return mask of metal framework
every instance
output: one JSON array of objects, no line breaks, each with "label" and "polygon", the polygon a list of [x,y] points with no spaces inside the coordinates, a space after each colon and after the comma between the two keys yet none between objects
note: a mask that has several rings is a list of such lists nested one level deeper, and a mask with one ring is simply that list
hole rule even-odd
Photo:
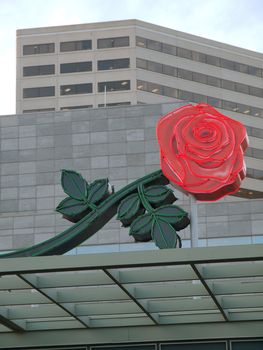
[{"label": "metal framework", "polygon": [[0,347],[37,345],[81,345],[85,338],[88,344],[115,342],[155,341],[158,336],[158,341],[200,339],[222,338],[237,336],[244,337],[263,336],[263,245],[250,245],[246,246],[197,248],[177,250],[172,249],[157,251],[66,256],[2,259],[0,266]]}]

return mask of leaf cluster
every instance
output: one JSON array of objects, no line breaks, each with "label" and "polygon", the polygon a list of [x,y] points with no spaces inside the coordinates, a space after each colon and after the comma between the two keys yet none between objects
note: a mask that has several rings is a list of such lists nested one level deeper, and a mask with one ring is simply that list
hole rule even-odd
[{"label": "leaf cluster", "polygon": [[86,215],[109,196],[113,190],[108,181],[108,179],[102,179],[96,180],[90,184],[78,173],[74,171],[68,170],[62,170],[61,179],[61,184],[64,191],[68,196],[58,204],[56,211],[60,212],[63,216],[65,218],[72,222],[77,222]]},{"label": "leaf cluster", "polygon": [[134,193],[126,197],[120,204],[118,208],[118,214],[117,219],[119,219],[125,227],[130,226],[130,230],[129,234],[133,236],[136,241],[145,242],[153,240],[159,248],[174,248],[177,246],[181,247],[181,240],[177,233],[177,231],[181,230],[188,226],[190,222],[188,215],[184,210],[177,206],[172,204],[176,199],[176,198],[171,190],[165,186],[157,185],[143,189],[143,193]]}]

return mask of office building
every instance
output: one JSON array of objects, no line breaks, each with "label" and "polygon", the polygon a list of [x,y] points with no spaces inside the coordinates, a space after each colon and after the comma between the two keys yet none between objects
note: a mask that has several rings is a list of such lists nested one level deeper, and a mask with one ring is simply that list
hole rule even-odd
[{"label": "office building", "polygon": [[[1,261],[1,302],[0,349],[16,349],[147,350],[260,350],[263,344],[262,335],[262,247],[263,237],[263,198],[262,173],[263,169],[262,86],[262,55],[137,21],[123,21],[92,25],[73,26],[21,31],[20,50],[18,65],[18,115],[0,117],[1,135],[1,155],[0,250],[10,250],[38,243],[54,236],[70,225],[53,209],[65,197],[60,184],[60,168],[73,169],[83,174],[88,181],[108,177],[117,190],[132,181],[159,168],[159,154],[155,133],[156,123],[160,116],[187,103],[204,101],[214,105],[226,114],[243,122],[250,136],[250,145],[246,157],[248,175],[236,196],[229,196],[214,203],[199,203],[199,246],[247,244],[243,246],[215,247],[138,252],[138,250],[153,250],[151,243],[134,243],[126,230],[114,220],[75,250],[71,254],[89,253],[75,256],[31,257]],[[189,199],[176,190],[180,205],[189,211]],[[189,246],[189,229],[180,232],[184,247]],[[97,254],[104,251],[124,253],[108,254]]]},{"label": "office building", "polygon": [[137,20],[125,20],[119,21],[17,30],[17,113],[71,109],[131,104],[175,102],[177,99],[195,102],[207,102],[215,107],[236,113],[259,118],[263,116],[263,55],[258,53]]},{"label": "office building", "polygon": [[[247,152],[248,160],[248,174],[251,178],[262,179],[263,175],[262,159],[263,137],[262,125],[263,111],[263,58],[262,54],[191,35],[137,20],[125,20],[120,21],[18,30],[17,35],[17,113],[27,113],[103,107],[108,106],[161,103],[178,101],[205,102],[217,108],[229,116],[237,119],[245,124],[250,138],[250,147]],[[255,191],[260,189],[256,186],[251,186]]]}]

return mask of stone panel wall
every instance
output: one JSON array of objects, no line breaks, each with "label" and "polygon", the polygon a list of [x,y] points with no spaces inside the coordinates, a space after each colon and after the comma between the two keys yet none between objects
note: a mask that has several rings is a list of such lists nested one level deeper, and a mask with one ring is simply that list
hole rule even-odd
[{"label": "stone panel wall", "polygon": [[[64,197],[60,184],[60,169],[72,169],[78,171],[89,181],[99,178],[108,177],[113,185],[118,189],[141,176],[159,168],[159,154],[155,134],[155,123],[161,116],[181,104],[171,104],[141,105],[124,107],[93,109],[5,116],[0,116],[1,136],[1,164],[0,231],[0,250],[4,251],[29,246],[52,237],[71,225],[53,210]],[[246,200],[235,197],[231,197],[212,204],[199,204],[199,236],[205,239],[221,237],[263,235],[263,200]],[[101,231],[84,243],[94,245],[133,241],[128,235],[127,229],[120,228],[119,222],[114,219]],[[182,206],[189,210],[188,198],[176,192]],[[189,238],[189,229],[181,233],[182,238]]]}]

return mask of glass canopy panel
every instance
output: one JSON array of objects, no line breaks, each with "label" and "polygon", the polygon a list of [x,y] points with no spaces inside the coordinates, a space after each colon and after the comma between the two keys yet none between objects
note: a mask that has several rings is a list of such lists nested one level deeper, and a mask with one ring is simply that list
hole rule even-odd
[{"label": "glass canopy panel", "polygon": [[[110,278],[101,270],[96,270],[94,271],[69,271],[48,273],[36,274],[37,280],[37,287],[41,289],[46,288],[53,288],[60,287],[62,288],[76,286],[74,287],[83,286],[88,286],[107,285],[114,284]],[[26,278],[31,276],[29,275],[24,275]]]},{"label": "glass canopy panel", "polygon": [[124,253],[100,254],[73,256],[3,259],[0,268],[0,332],[20,332],[50,330],[144,326],[156,326],[165,325],[227,323],[263,320],[263,268],[262,247],[254,246],[240,247],[206,248]]},{"label": "glass canopy panel", "polygon": [[232,262],[216,264],[208,264],[198,265],[197,268],[204,281],[212,293],[227,316],[229,321],[262,320],[263,320],[263,265],[262,261],[246,261],[242,262]]},{"label": "glass canopy panel", "polygon": [[114,275],[115,279],[116,277],[120,283],[125,284],[134,283],[157,282],[175,281],[186,280],[191,280],[198,279],[192,268],[188,264],[183,266],[159,266],[139,268],[122,269],[114,270],[109,270],[110,273]]}]

